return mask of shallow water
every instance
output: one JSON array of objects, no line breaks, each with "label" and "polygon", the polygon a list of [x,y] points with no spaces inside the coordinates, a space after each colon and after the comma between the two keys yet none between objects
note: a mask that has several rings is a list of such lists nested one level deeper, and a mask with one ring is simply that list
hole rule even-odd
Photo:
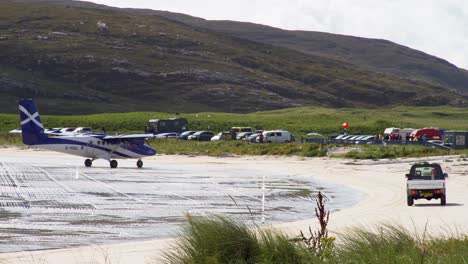
[{"label": "shallow water", "polygon": [[[146,161],[144,169],[136,169],[133,161],[121,161],[117,169],[109,169],[104,161],[98,162],[91,168],[84,168],[81,158],[66,156],[58,158],[25,155],[20,157],[1,157],[0,168],[0,252],[8,252],[70,247],[169,237],[177,235],[186,213],[197,215],[215,214],[230,215],[244,220],[249,224],[262,224],[262,218],[266,224],[290,222],[314,217],[315,202],[311,199],[320,189],[328,198],[327,207],[332,211],[351,206],[363,198],[363,195],[351,189],[314,180],[308,177],[277,174],[265,175],[261,168],[225,167],[219,164],[192,165],[179,162],[160,162],[156,160]],[[262,213],[262,194],[266,197]],[[265,186],[264,193],[261,186]]]}]

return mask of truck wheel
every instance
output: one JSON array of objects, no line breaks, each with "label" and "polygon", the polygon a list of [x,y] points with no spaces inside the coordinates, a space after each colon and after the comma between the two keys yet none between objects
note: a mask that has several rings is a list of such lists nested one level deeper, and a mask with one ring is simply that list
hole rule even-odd
[{"label": "truck wheel", "polygon": [[407,199],[407,204],[408,206],[412,206],[414,203],[414,199],[412,197],[408,196]]},{"label": "truck wheel", "polygon": [[441,205],[445,206],[446,204],[446,198],[445,193],[442,197],[441,195]]}]

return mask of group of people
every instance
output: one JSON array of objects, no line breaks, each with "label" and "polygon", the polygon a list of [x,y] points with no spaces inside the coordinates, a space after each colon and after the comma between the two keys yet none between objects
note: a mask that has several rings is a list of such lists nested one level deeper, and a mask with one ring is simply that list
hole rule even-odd
[{"label": "group of people", "polygon": [[[388,135],[378,135],[378,140],[384,141],[382,140],[386,140],[385,141],[391,140],[391,141],[395,140],[399,141],[403,140],[402,136],[399,134],[392,134]],[[418,136],[410,136],[408,133],[405,138],[406,141],[420,141],[425,142],[429,139],[428,138],[426,135]]]},{"label": "group of people", "polygon": [[[379,134],[378,136],[378,140],[382,140],[380,141],[386,140],[384,141],[393,140],[391,141],[396,140],[402,140],[402,136],[400,134],[382,135]],[[408,140],[409,139],[407,135],[406,140]]]}]

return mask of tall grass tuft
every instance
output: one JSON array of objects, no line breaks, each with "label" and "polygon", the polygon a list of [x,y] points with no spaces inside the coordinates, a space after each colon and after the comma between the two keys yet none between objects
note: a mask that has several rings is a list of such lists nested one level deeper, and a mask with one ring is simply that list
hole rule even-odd
[{"label": "tall grass tuft", "polygon": [[320,259],[315,255],[311,254],[308,248],[291,242],[291,239],[287,236],[277,231],[272,230],[263,230],[259,231],[259,238],[260,249],[259,254],[256,259],[256,263],[268,264],[271,263],[289,263],[293,264],[308,263],[317,263]]},{"label": "tall grass tuft", "polygon": [[340,236],[341,242],[336,251],[337,260],[348,260],[348,263],[415,263],[420,263],[422,257],[420,249],[416,240],[406,229],[400,227],[389,225],[384,225],[378,231],[374,231],[362,229],[354,229]]},{"label": "tall grass tuft", "polygon": [[208,263],[212,264],[231,263],[241,264],[256,263],[255,258],[259,253],[260,247],[256,236],[254,232],[243,224],[221,216],[199,217],[193,217],[187,216],[188,221],[187,225],[184,229],[185,235],[180,238],[176,244],[176,248],[165,256],[168,263]]}]

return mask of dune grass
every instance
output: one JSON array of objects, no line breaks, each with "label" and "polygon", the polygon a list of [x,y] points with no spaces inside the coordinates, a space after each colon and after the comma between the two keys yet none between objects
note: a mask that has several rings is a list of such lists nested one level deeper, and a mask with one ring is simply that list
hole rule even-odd
[{"label": "dune grass", "polygon": [[353,229],[337,236],[338,242],[331,253],[325,258],[317,255],[302,244],[276,230],[268,229],[250,228],[244,224],[229,218],[219,216],[197,217],[189,216],[189,220],[182,234],[173,246],[172,250],[165,255],[166,262],[175,264],[184,263],[292,263],[370,263],[374,264],[389,263],[409,264],[414,263],[468,263],[468,237],[432,237],[427,234],[418,235],[402,227],[391,225],[383,225],[372,230],[360,229]]},{"label": "dune grass", "polygon": [[188,216],[188,220],[182,234],[173,246],[173,249],[166,253],[164,258],[167,263],[181,263],[189,264],[200,263],[215,264],[234,263],[238,264],[261,263],[308,263],[312,256],[308,253],[305,247],[298,246],[290,241],[288,237],[278,232],[270,230],[251,229],[241,222],[233,220],[229,218],[220,216],[198,217]]},{"label": "dune grass", "polygon": [[422,146],[412,146],[390,145],[385,146],[381,145],[363,145],[354,150],[340,156],[342,157],[354,159],[388,159],[410,157],[428,157],[432,156],[455,155],[461,155],[468,152],[468,151],[464,150],[447,150],[441,149]]}]

